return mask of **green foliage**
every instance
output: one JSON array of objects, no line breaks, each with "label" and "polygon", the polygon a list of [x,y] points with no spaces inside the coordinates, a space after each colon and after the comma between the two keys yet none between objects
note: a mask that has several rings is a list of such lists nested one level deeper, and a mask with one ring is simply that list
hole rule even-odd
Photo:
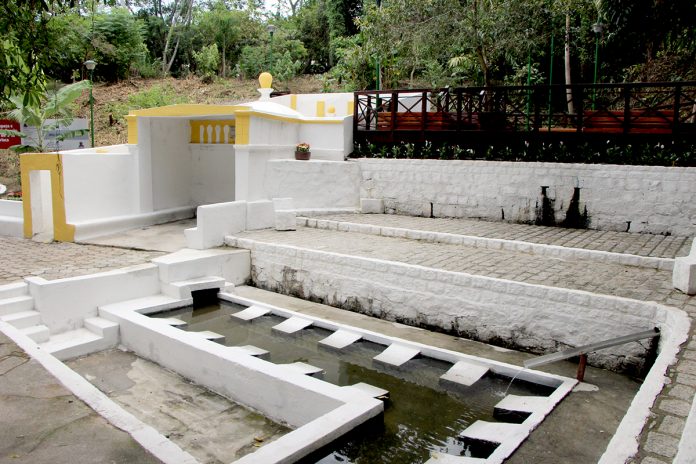
[{"label": "green foliage", "polygon": [[35,105],[39,104],[41,94],[45,86],[45,79],[42,70],[37,66],[31,67],[27,65],[22,56],[21,51],[11,35],[9,38],[0,39],[0,108],[10,103],[10,97],[14,94],[19,94],[22,104],[27,105],[31,104]]},{"label": "green foliage", "polygon": [[362,90],[372,87],[375,77],[373,57],[363,45],[360,35],[349,37],[340,37],[332,40],[332,47],[334,48],[337,60],[337,64],[329,71],[325,77],[327,87],[342,88],[346,91]]},{"label": "green foliage", "polygon": [[218,51],[217,44],[214,43],[205,47],[204,47],[198,52],[193,53],[197,73],[202,77],[206,77],[210,78],[216,74],[220,64],[220,54]]},{"label": "green foliage", "polygon": [[469,146],[447,145],[435,145],[430,142],[419,144],[404,143],[391,145],[356,144],[352,157],[366,157],[403,159],[405,158],[453,160],[476,159],[503,161],[580,163],[631,165],[696,166],[696,145],[657,142],[632,144],[613,143],[609,141],[597,144],[583,143],[570,145],[562,142],[554,143],[531,143],[526,141],[518,145],[473,145]]},{"label": "green foliage", "polygon": [[95,55],[93,59],[99,64],[94,73],[104,80],[110,81],[124,78],[128,76],[131,66],[144,56],[146,50],[143,40],[143,25],[125,9],[114,9],[108,14],[100,14],[95,20],[95,35],[91,38],[92,45],[95,49]]},{"label": "green foliage", "polygon": [[[21,152],[34,151],[45,151],[47,147],[45,143],[46,134],[59,127],[71,125],[73,118],[73,105],[83,92],[91,87],[91,83],[87,81],[81,81],[60,88],[53,92],[44,93],[40,95],[39,104],[30,103],[25,105],[22,96],[14,96],[9,99],[16,108],[8,113],[9,118],[19,122],[21,126],[27,125],[36,127],[36,138],[31,140],[31,144],[12,147],[13,150]],[[85,131],[74,131],[62,134],[59,140],[75,137],[84,134]],[[5,135],[26,137],[26,134],[12,131],[3,131]],[[54,123],[48,123],[48,119],[54,119]]]},{"label": "green foliage", "polygon": [[272,43],[268,42],[262,45],[256,46],[247,46],[242,49],[239,65],[242,76],[246,78],[254,78],[264,71],[268,71],[279,81],[285,81],[297,75],[303,67],[302,61],[307,52],[300,41],[292,39],[287,39],[280,36],[277,41],[275,38]]},{"label": "green foliage", "polygon": [[188,99],[184,96],[178,93],[169,85],[155,85],[147,89],[137,92],[129,96],[127,104],[113,104],[107,109],[116,119],[121,120],[131,110],[146,108],[151,108],[177,104],[188,103]]}]

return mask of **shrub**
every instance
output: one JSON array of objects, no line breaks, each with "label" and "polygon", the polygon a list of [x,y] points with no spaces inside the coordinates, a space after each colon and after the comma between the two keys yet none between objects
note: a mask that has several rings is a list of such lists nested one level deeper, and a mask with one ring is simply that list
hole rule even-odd
[{"label": "shrub", "polygon": [[220,65],[220,54],[216,43],[203,47],[199,52],[193,52],[193,58],[196,65],[196,70],[198,75],[205,79],[210,79],[215,76]]}]

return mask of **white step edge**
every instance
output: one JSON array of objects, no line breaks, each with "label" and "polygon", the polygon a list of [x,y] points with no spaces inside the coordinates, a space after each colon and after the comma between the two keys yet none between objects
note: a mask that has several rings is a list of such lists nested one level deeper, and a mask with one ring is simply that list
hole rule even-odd
[{"label": "white step edge", "polygon": [[462,438],[468,438],[495,443],[504,443],[510,440],[516,440],[527,435],[528,429],[524,425],[498,422],[491,422],[478,420],[458,435]]},{"label": "white step edge", "polygon": [[0,300],[21,296],[29,295],[28,284],[25,282],[18,282],[0,286]]},{"label": "white step edge", "polygon": [[332,334],[325,338],[319,341],[318,343],[332,348],[340,350],[345,348],[356,342],[362,338],[361,334],[347,330],[339,329]]},{"label": "white step edge", "polygon": [[550,400],[548,397],[536,396],[507,395],[499,402],[494,407],[494,409],[509,411],[516,411],[532,413],[541,412],[548,410]]},{"label": "white step edge", "polygon": [[50,336],[50,332],[47,326],[43,325],[38,325],[19,330],[35,342],[40,344],[49,340]]},{"label": "white step edge", "polygon": [[0,301],[0,316],[18,312],[30,311],[34,309],[34,301],[32,297],[27,295],[23,295],[4,299]]},{"label": "white step edge", "polygon": [[104,350],[116,346],[118,342],[118,338],[112,339],[106,338],[85,328],[81,328],[74,330],[65,332],[51,336],[49,340],[44,343],[40,344],[41,349],[51,354],[61,361],[77,357]]},{"label": "white step edge", "polygon": [[238,350],[245,354],[252,356],[265,356],[269,354],[269,351],[252,345],[247,345],[241,346],[230,347]]},{"label": "white step edge", "polygon": [[190,305],[192,304],[192,298],[182,299],[173,298],[169,296],[161,294],[160,294],[109,304],[100,307],[99,309],[104,309],[110,311],[134,311],[143,314],[149,314],[170,309],[174,309]]},{"label": "white step edge", "polygon": [[372,398],[381,399],[387,398],[389,395],[389,391],[366,383],[361,382],[353,385],[341,387],[345,390],[354,391],[362,395],[366,395]]},{"label": "white step edge", "polygon": [[373,358],[375,361],[399,367],[404,364],[419,354],[420,350],[402,345],[397,343],[393,343],[381,353]]},{"label": "white step edge", "polygon": [[443,380],[468,386],[472,385],[476,382],[488,372],[490,368],[479,364],[466,361],[458,361],[444,374],[440,378]]},{"label": "white step edge", "polygon": [[162,291],[164,294],[174,298],[190,298],[192,291],[202,290],[214,288],[224,289],[226,285],[226,282],[224,278],[216,276],[208,276],[198,278],[167,283],[163,282],[161,284]]},{"label": "white step edge", "polygon": [[272,330],[288,334],[292,334],[304,329],[312,325],[314,321],[296,316],[292,316],[281,323],[277,325],[272,327]]},{"label": "white step edge", "polygon": [[182,320],[174,317],[163,318],[158,318],[156,317],[151,319],[174,327],[181,328],[182,328],[188,325],[188,322]]},{"label": "white step edge", "polygon": [[253,305],[239,312],[231,314],[231,317],[246,321],[250,321],[257,318],[265,315],[272,311],[268,308],[263,306],[257,305]]},{"label": "white step edge", "polygon": [[221,343],[224,343],[225,336],[211,331],[206,330],[204,331],[191,331],[187,333],[203,338],[207,340],[213,341]]},{"label": "white step edge", "polygon": [[119,330],[119,324],[115,322],[99,317],[84,318],[84,328],[95,334],[105,338],[112,338],[114,342],[118,342]]},{"label": "white step edge", "polygon": [[324,372],[324,369],[302,362],[293,362],[295,363],[281,364],[279,365],[282,366],[305,375],[310,375],[310,376],[319,374]]},{"label": "white step edge", "polygon": [[435,451],[432,451],[430,458],[425,464],[483,464],[487,462],[487,460],[482,458],[476,458],[472,457],[451,455]]},{"label": "white step edge", "polygon": [[22,329],[41,324],[41,314],[37,311],[20,311],[22,312],[13,313],[6,315],[0,317],[1,320],[10,324],[16,328]]}]

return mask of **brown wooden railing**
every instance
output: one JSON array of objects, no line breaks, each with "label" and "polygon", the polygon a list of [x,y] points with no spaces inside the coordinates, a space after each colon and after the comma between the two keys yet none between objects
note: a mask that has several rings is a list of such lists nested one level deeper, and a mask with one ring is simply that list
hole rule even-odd
[{"label": "brown wooden railing", "polygon": [[[477,138],[526,137],[583,138],[648,137],[654,136],[690,139],[696,139],[696,82],[665,83],[581,84],[576,85],[481,87],[356,92],[354,108],[354,137],[357,142],[383,142],[464,141]],[[573,110],[568,110],[568,95],[572,95]]]}]

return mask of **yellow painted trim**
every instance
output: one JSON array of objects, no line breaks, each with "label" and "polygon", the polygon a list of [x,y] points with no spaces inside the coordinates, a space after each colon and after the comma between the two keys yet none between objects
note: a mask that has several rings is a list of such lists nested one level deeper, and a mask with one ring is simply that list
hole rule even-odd
[{"label": "yellow painted trim", "polygon": [[33,229],[31,209],[31,193],[30,172],[38,170],[50,170],[54,237],[56,241],[74,242],[75,226],[66,222],[65,198],[64,194],[62,160],[60,155],[55,153],[32,153],[20,155],[20,165],[23,202],[24,228],[24,236],[30,239],[33,235]]},{"label": "yellow painted trim", "polygon": [[236,105],[217,105],[195,104],[179,104],[153,108],[134,110],[129,111],[129,115],[138,116],[158,116],[162,117],[183,116],[201,116],[224,115],[232,115],[236,111],[244,107]]},{"label": "yellow painted trim", "polygon": [[[343,124],[343,119],[310,119],[298,118],[276,115],[259,112],[250,110],[243,113],[260,118],[300,124]],[[239,119],[240,112],[236,113],[237,119]]]},{"label": "yellow painted trim", "polygon": [[[200,131],[201,127],[206,127],[210,125],[214,127],[220,126],[222,131],[225,125],[234,128],[236,124],[236,120],[232,119],[220,120],[200,120],[190,120],[191,133],[190,142],[193,143],[201,143],[214,144],[218,143],[211,140],[206,140],[206,135],[204,132],[204,140],[201,140],[200,135]],[[228,144],[234,144],[234,137],[228,138]]]},{"label": "yellow painted trim", "polygon": [[316,106],[316,116],[319,117],[325,117],[325,102],[323,101],[317,101]]},{"label": "yellow painted trim", "polygon": [[248,145],[249,141],[250,111],[240,111],[236,113],[236,125],[235,144],[242,145]]},{"label": "yellow painted trim", "polygon": [[290,108],[294,110],[298,109],[297,108],[297,95],[295,94],[291,94],[290,97]]},{"label": "yellow painted trim", "polygon": [[128,115],[124,117],[126,118],[127,126],[128,144],[137,144],[138,140],[137,116],[133,115]]},{"label": "yellow painted trim", "polygon": [[354,102],[355,101],[351,100],[347,102],[347,115],[354,115]]}]

